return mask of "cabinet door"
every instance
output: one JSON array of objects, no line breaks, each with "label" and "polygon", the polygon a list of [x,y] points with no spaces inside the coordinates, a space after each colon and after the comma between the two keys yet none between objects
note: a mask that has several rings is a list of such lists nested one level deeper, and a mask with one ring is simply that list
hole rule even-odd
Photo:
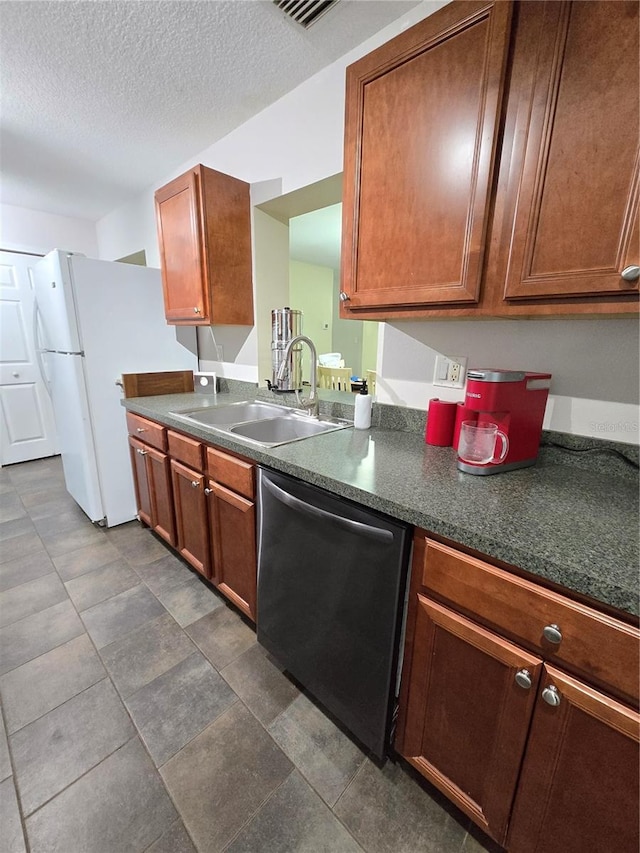
[{"label": "cabinet door", "polygon": [[136,501],[139,519],[149,527],[153,527],[152,514],[151,489],[146,458],[150,448],[132,436],[128,436]]},{"label": "cabinet door", "polygon": [[343,316],[351,309],[443,304],[474,303],[478,299],[488,215],[488,206],[510,28],[511,2],[456,2],[450,4],[347,68],[343,212],[342,289],[349,300],[342,305]]},{"label": "cabinet door", "polygon": [[592,2],[534,2],[519,4],[505,135],[504,156],[498,193],[506,198],[506,209],[500,241],[507,247],[505,297],[510,299],[616,294],[623,297],[637,290],[637,281],[627,281],[620,275],[627,266],[639,263],[638,206],[639,190],[639,35],[637,2]]},{"label": "cabinet door", "polygon": [[155,193],[156,214],[166,316],[168,322],[196,324],[209,317],[209,308],[204,278],[204,269],[202,256],[198,174],[190,170]]},{"label": "cabinet door", "polygon": [[[640,846],[638,824],[639,772],[638,733],[640,718],[636,712],[553,668],[546,666],[535,711],[509,834],[509,853],[530,853],[548,851],[567,853],[583,853],[587,851],[615,851],[619,853],[637,853]],[[557,705],[549,705],[542,697],[553,686]]]},{"label": "cabinet door", "polygon": [[154,531],[174,548],[176,544],[176,535],[170,463],[169,457],[165,454],[148,447],[146,456],[151,495],[152,521],[151,525]]},{"label": "cabinet door", "polygon": [[542,664],[540,660],[452,611],[419,595],[418,602],[402,752],[405,758],[499,843],[503,843],[523,754]]},{"label": "cabinet door", "polygon": [[257,555],[256,550],[255,504],[215,482],[209,480],[209,504],[214,561],[214,582],[224,594],[255,622],[256,616]]},{"label": "cabinet door", "polygon": [[211,324],[252,325],[254,321],[251,244],[250,185],[234,177],[199,165],[155,192],[156,214],[167,322],[172,324],[197,325]]},{"label": "cabinet door", "polygon": [[171,466],[176,519],[177,547],[180,554],[198,571],[208,578],[210,577],[209,532],[206,499],[204,492],[205,476],[171,459]]}]

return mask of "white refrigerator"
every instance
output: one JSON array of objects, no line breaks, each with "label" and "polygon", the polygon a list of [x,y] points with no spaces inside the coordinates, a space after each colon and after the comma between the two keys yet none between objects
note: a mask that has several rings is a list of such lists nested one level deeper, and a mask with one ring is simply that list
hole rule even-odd
[{"label": "white refrigerator", "polygon": [[116,384],[122,373],[151,372],[170,370],[198,369],[195,328],[168,326],[165,320],[160,270],[116,262],[101,261],[55,249],[34,266],[34,333],[40,368],[51,396],[67,490],[91,520],[110,527],[134,519],[137,514],[121,388]]}]

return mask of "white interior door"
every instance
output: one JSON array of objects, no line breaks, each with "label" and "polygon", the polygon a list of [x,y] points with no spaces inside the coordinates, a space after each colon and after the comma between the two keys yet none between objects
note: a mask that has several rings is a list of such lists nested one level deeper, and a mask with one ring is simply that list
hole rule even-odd
[{"label": "white interior door", "polygon": [[33,333],[33,267],[41,259],[37,256],[0,251],[0,463],[4,465],[58,454],[58,443],[51,400],[39,370]]}]

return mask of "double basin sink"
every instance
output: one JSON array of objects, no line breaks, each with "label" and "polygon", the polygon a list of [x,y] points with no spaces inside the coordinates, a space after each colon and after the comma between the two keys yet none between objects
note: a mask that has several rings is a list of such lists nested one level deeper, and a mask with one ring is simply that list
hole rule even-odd
[{"label": "double basin sink", "polygon": [[243,401],[224,405],[199,407],[176,411],[170,413],[193,424],[244,439],[252,443],[267,447],[273,447],[301,440],[316,435],[354,426],[351,421],[323,416],[315,418],[302,411],[275,404],[257,401]]}]

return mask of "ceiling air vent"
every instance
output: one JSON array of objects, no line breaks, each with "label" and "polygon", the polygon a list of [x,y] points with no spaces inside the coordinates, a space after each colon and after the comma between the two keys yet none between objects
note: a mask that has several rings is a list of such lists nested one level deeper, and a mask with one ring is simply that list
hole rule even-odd
[{"label": "ceiling air vent", "polygon": [[338,2],[338,0],[273,0],[274,4],[280,9],[289,17],[304,28],[308,28]]}]

